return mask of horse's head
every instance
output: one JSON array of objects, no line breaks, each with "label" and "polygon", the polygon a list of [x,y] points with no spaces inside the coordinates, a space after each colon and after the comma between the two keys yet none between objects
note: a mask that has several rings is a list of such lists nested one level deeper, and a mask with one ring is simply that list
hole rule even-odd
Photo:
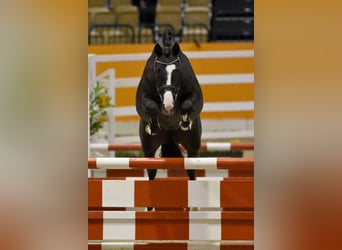
[{"label": "horse's head", "polygon": [[160,97],[162,105],[162,110],[164,114],[170,115],[174,113],[174,106],[179,92],[181,80],[180,74],[181,66],[181,62],[179,57],[180,49],[179,44],[173,39],[172,33],[170,29],[166,29],[160,41],[156,44],[154,48],[154,52],[156,55],[154,65],[154,72],[156,84],[156,88]]}]

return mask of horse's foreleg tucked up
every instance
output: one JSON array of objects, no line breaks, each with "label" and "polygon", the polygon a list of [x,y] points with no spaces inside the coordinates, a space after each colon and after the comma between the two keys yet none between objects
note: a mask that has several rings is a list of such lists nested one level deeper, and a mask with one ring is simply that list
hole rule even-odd
[{"label": "horse's foreleg tucked up", "polygon": [[145,132],[150,135],[157,135],[160,130],[161,130],[160,127],[157,117],[155,118],[150,118],[150,119],[149,123],[145,126]]},{"label": "horse's foreleg tucked up", "polygon": [[150,101],[146,106],[146,110],[147,114],[146,115],[148,118],[148,124],[146,124],[145,128],[145,132],[150,135],[156,135],[161,130],[158,119],[158,115],[159,109],[156,103],[152,101]]}]

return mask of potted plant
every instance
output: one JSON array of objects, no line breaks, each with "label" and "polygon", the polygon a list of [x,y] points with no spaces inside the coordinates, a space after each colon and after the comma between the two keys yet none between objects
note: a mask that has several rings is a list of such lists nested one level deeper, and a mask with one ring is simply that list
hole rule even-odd
[{"label": "potted plant", "polygon": [[108,120],[108,108],[114,106],[110,104],[111,97],[108,94],[108,89],[104,86],[102,82],[97,81],[95,86],[93,87],[95,88],[90,89],[89,98],[89,122],[90,136],[92,136],[98,132],[99,130],[103,128],[103,123]]}]

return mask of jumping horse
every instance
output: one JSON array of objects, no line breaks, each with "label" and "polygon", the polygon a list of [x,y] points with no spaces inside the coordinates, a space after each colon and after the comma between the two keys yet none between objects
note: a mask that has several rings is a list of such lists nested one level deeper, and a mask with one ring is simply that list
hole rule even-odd
[{"label": "jumping horse", "polygon": [[[154,157],[157,150],[161,145],[161,157],[183,157],[179,144],[181,144],[186,150],[188,157],[198,157],[201,143],[201,137],[202,131],[200,113],[203,107],[203,98],[201,88],[191,65],[187,57],[181,50],[179,45],[175,40],[170,29],[166,29],[161,38],[155,45],[151,55],[147,61],[140,81],[136,93],[136,109],[140,117],[139,134],[143,152],[145,157]],[[147,169],[149,180],[153,180],[157,174],[157,169]],[[186,170],[190,180],[195,180],[195,170]]]}]

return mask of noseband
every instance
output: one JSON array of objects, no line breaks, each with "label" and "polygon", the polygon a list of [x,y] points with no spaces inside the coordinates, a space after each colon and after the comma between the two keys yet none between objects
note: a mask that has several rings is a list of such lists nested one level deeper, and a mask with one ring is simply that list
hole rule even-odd
[{"label": "noseband", "polygon": [[[174,60],[170,62],[164,62],[157,59],[159,58],[155,57],[154,65],[153,70],[155,74],[156,70],[156,64],[159,64],[157,63],[164,65],[170,65],[176,63],[178,60],[180,63],[180,58],[178,57]],[[181,68],[181,62],[180,64],[180,70]]]},{"label": "noseband", "polygon": [[[166,85],[166,84],[160,87],[156,86],[157,91],[162,101],[163,99],[163,93],[166,91],[171,91],[173,95],[175,102],[178,96],[179,88],[176,87],[171,85]],[[156,64],[159,64],[157,63],[164,65],[170,65],[176,63],[178,60],[180,64],[179,71],[181,68],[180,58],[178,57],[174,60],[170,62],[165,62],[158,60],[157,56],[155,59],[153,71],[156,73]]]}]

